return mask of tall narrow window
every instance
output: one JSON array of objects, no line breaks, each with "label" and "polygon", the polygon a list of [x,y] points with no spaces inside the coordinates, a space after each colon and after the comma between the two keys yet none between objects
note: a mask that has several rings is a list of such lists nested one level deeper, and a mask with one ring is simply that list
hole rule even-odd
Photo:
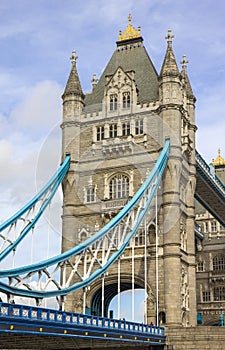
[{"label": "tall narrow window", "polygon": [[130,122],[125,122],[127,123],[123,123],[122,126],[122,136],[126,136],[130,135]]},{"label": "tall narrow window", "polygon": [[145,234],[144,229],[139,229],[138,232],[135,237],[135,246],[143,246],[145,243]]},{"label": "tall narrow window", "polygon": [[104,126],[98,126],[97,129],[97,141],[100,141],[104,139]]},{"label": "tall narrow window", "polygon": [[87,238],[87,232],[84,230],[83,229],[80,233],[80,241],[82,242],[86,240]]},{"label": "tall narrow window", "polygon": [[112,94],[114,95],[110,95],[110,111],[117,110],[117,107],[118,99],[116,94]]},{"label": "tall narrow window", "polygon": [[217,225],[216,221],[212,221],[211,224],[211,232],[216,232],[217,230]]},{"label": "tall narrow window", "polygon": [[135,133],[136,135],[143,134],[143,120],[137,120],[135,123]]},{"label": "tall narrow window", "polygon": [[112,138],[117,137],[117,124],[111,124],[109,130],[109,137]]},{"label": "tall narrow window", "polygon": [[110,180],[109,189],[109,191],[110,199],[114,199],[125,198],[129,196],[129,179],[127,176],[123,175],[118,175],[114,177]]},{"label": "tall narrow window", "polygon": [[94,202],[95,200],[95,187],[93,186],[91,186],[87,188],[86,191],[86,202],[89,203]]},{"label": "tall narrow window", "polygon": [[130,106],[130,92],[124,92],[122,96],[123,100],[123,108],[129,108]]}]

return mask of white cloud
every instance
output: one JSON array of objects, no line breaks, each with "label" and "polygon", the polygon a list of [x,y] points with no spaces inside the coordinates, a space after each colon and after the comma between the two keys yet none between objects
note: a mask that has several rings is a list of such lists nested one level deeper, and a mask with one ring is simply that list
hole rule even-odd
[{"label": "white cloud", "polygon": [[[0,5],[1,22],[0,27],[0,46],[1,50],[0,67],[0,139],[0,185],[1,197],[0,206],[1,220],[12,214],[28,201],[56,170],[60,157],[60,145],[61,95],[69,74],[70,66],[68,58],[74,47],[79,57],[78,70],[84,89],[90,91],[92,74],[96,71],[100,74],[114,50],[119,30],[124,30],[127,24],[127,15],[131,11],[134,27],[140,25],[145,47],[150,47],[149,54],[159,72],[163,60],[166,48],[165,34],[170,26],[175,36],[173,47],[178,64],[184,52],[189,60],[188,72],[197,100],[196,117],[199,128],[197,132],[197,148],[208,162],[216,156],[218,147],[221,147],[221,155],[225,157],[224,140],[225,121],[223,116],[225,94],[224,77],[224,35],[224,2],[190,0],[186,2],[169,0],[138,1],[123,2],[116,0],[109,2],[100,0],[97,7],[95,0],[81,1],[69,0],[62,4],[62,0],[32,2],[32,7],[29,0],[1,0]],[[53,220],[57,233],[60,226],[60,205]],[[56,199],[60,203],[60,194]]]},{"label": "white cloud", "polygon": [[11,114],[11,117],[19,128],[22,129],[32,135],[37,135],[41,132],[45,131],[52,127],[55,123],[59,121],[61,117],[61,106],[60,95],[62,91],[61,87],[55,82],[49,81],[45,81],[39,83],[32,87],[27,91],[27,95],[25,99],[15,108]]},{"label": "white cloud", "polygon": [[[54,124],[58,121],[57,128],[59,130],[59,121],[61,118],[61,103],[60,99],[61,89],[57,83],[48,81],[43,81],[27,90],[27,94],[21,102],[11,112],[10,117],[0,115],[0,121],[4,128],[1,128],[0,137],[0,164],[1,168],[0,177],[1,201],[3,208],[1,208],[1,221],[5,215],[12,213],[12,209],[16,209],[25,204],[27,200],[31,199],[37,190],[37,180],[43,184],[41,177],[42,176],[46,182],[53,174],[56,170],[59,163],[59,152],[55,151],[60,148],[60,133],[49,132]],[[4,198],[9,198],[10,206],[5,208],[4,202]],[[38,171],[38,163],[42,165],[42,172]],[[48,145],[46,152],[44,146]]]}]

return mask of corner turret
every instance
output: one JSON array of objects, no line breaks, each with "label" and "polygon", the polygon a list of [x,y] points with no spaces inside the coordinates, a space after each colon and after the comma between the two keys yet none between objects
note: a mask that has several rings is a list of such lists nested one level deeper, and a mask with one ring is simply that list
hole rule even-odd
[{"label": "corner turret", "polygon": [[71,155],[71,161],[79,159],[79,146],[80,122],[80,118],[84,105],[84,96],[80,82],[76,66],[77,55],[74,49],[70,58],[72,65],[71,71],[62,97],[63,101],[63,121],[61,127],[63,131],[62,136],[62,145],[63,157],[66,153]]}]

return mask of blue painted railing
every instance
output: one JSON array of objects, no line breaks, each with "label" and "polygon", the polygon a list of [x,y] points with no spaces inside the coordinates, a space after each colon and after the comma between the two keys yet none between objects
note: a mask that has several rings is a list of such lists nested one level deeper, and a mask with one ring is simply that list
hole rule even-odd
[{"label": "blue painted railing", "polygon": [[164,343],[165,339],[164,328],[157,326],[123,320],[113,319],[97,316],[87,315],[63,311],[32,306],[0,302],[0,333],[5,331],[3,324],[7,330],[7,332],[12,331],[19,333],[26,333],[48,335],[75,336],[79,338],[90,337],[92,333],[94,338],[101,339],[105,337],[109,340],[125,341],[130,342],[139,342]]},{"label": "blue painted railing", "polygon": [[48,309],[39,307],[24,305],[16,304],[12,304],[1,302],[0,305],[0,317],[13,317],[17,319],[27,319],[43,321],[58,322],[77,325],[87,325],[91,327],[98,327],[102,328],[124,330],[149,334],[150,335],[154,334],[164,336],[164,328],[130,321],[113,319],[96,316],[75,313],[62,311],[53,309]]},{"label": "blue painted railing", "polygon": [[222,193],[224,193],[223,194],[225,198],[225,187],[224,185],[216,175],[212,173],[212,172],[210,167],[202,157],[196,150],[196,162],[199,167],[201,167],[201,170],[203,170],[211,180],[215,186],[217,186]]}]

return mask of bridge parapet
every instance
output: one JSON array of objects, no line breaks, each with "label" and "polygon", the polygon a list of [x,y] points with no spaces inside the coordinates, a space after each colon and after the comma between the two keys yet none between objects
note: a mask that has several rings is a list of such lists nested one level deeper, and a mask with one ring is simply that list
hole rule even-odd
[{"label": "bridge parapet", "polygon": [[57,334],[63,336],[73,337],[102,339],[107,338],[107,340],[138,343],[150,343],[148,344],[159,343],[162,345],[165,341],[164,328],[141,323],[127,321],[123,320],[113,319],[96,316],[75,313],[26,305],[11,304],[0,302],[0,333],[7,331],[11,333],[15,332],[21,334],[25,332],[37,333],[50,336]]},{"label": "bridge parapet", "polygon": [[225,187],[224,185],[216,175],[212,173],[211,169],[210,167],[202,157],[196,150],[196,159],[197,165],[201,167],[201,169],[205,171],[206,173],[210,178],[217,186],[221,191],[225,197]]},{"label": "bridge parapet", "polygon": [[211,213],[214,218],[219,221],[222,226],[225,226],[225,213],[224,209],[225,203],[225,186],[212,172],[209,165],[205,161],[196,150],[196,180],[195,197],[202,206]]}]

